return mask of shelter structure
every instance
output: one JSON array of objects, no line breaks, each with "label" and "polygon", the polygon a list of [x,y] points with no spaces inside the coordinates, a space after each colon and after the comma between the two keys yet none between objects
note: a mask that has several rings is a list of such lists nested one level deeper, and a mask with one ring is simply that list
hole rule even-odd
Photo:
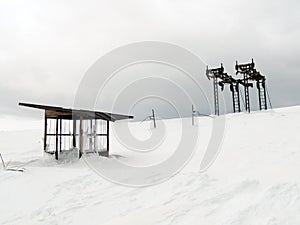
[{"label": "shelter structure", "polygon": [[86,110],[65,108],[54,106],[41,105],[28,103],[19,103],[20,106],[29,107],[44,110],[44,141],[43,146],[45,153],[54,155],[57,160],[65,155],[74,154],[78,154],[79,157],[86,153],[97,153],[103,156],[109,156],[109,144],[110,122],[126,119],[132,119],[135,117],[128,115],[116,114],[112,113]]}]

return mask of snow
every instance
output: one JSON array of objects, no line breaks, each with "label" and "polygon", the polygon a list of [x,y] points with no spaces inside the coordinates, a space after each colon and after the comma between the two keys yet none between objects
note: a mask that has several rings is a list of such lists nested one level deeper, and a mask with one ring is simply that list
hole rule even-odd
[{"label": "snow", "polygon": [[[241,224],[290,225],[300,225],[300,140],[299,136],[300,124],[300,106],[257,112],[226,115],[226,128],[219,154],[207,171],[200,173],[200,166],[212,129],[212,119],[205,117],[198,118],[199,138],[196,150],[187,165],[176,175],[164,182],[143,188],[122,186],[111,182],[101,177],[85,163],[84,159],[68,162],[56,161],[42,154],[42,130],[36,129],[0,131],[0,152],[6,162],[11,160],[10,167],[25,167],[25,173],[0,170],[0,224],[132,224],[182,224],[237,225]],[[99,158],[99,162],[104,161],[120,160],[125,163],[137,166],[150,166],[170,157],[180,135],[181,122],[191,123],[191,118],[182,119],[163,120],[167,131],[160,149],[144,154],[132,151],[126,151],[114,136],[111,137],[112,158],[108,159]],[[146,140],[155,130],[149,128],[149,121],[141,124],[137,122],[130,124],[130,130],[138,139]],[[124,126],[118,122],[115,126]],[[40,122],[40,128],[44,123]]]}]

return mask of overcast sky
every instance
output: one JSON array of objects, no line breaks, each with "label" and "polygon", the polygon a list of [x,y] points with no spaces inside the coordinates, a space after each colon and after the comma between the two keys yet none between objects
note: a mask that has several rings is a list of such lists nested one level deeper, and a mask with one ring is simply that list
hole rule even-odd
[{"label": "overcast sky", "polygon": [[13,116],[33,117],[41,114],[16,106],[19,101],[32,102],[64,106],[72,106],[75,93],[81,79],[90,66],[100,57],[114,48],[130,43],[139,41],[152,40],[168,42],[187,48],[199,56],[205,64],[212,66],[218,66],[222,61],[227,72],[234,74],[234,61],[247,62],[254,58],[258,69],[266,76],[273,106],[278,107],[300,105],[300,94],[299,90],[300,82],[300,2],[295,0],[280,1],[276,0],[254,0],[250,1],[234,0],[204,0],[172,0],[96,1],[87,0],[83,1],[58,1],[30,0],[24,1],[0,0],[0,117]]}]

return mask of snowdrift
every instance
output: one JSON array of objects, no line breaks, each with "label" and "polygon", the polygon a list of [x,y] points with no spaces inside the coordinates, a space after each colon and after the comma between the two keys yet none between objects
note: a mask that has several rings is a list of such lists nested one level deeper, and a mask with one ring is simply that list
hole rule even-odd
[{"label": "snowdrift", "polygon": [[[11,161],[10,165],[16,167],[23,167],[27,170],[23,173],[0,170],[0,224],[156,224],[201,224],[218,225],[223,224],[230,225],[247,224],[284,225],[300,225],[300,140],[299,136],[300,124],[300,106],[259,112],[234,114],[226,115],[226,127],[220,150],[213,164],[204,172],[200,170],[200,164],[211,134],[212,119],[201,117],[198,121],[200,139],[196,150],[188,164],[176,175],[162,183],[144,188],[135,188],[118,185],[110,182],[98,175],[81,160],[70,162],[57,162],[42,155],[42,130],[11,131],[0,131],[0,151],[6,161]],[[167,158],[172,154],[170,144],[175,143],[179,124],[177,120],[165,120],[168,141],[168,134],[174,142],[166,143],[159,151],[155,151],[145,158],[142,154],[125,151],[115,137],[111,138],[112,157],[126,163],[138,166],[150,165]],[[146,140],[149,124],[132,124],[132,132],[142,139]],[[191,118],[185,118],[186,122],[190,123]]]}]

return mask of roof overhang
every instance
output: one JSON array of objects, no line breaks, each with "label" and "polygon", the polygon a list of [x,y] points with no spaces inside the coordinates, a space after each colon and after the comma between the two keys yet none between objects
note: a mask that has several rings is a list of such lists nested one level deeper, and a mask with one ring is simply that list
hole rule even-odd
[{"label": "roof overhang", "polygon": [[118,120],[129,119],[133,119],[134,117],[135,116],[129,115],[118,114],[107,112],[96,111],[77,109],[66,108],[54,106],[43,105],[28,103],[24,103],[20,102],[19,105],[22,106],[39,109],[44,110],[45,110],[45,113],[46,117],[51,118],[73,119],[81,119],[79,118],[88,119],[99,119],[106,120],[114,122]]}]

